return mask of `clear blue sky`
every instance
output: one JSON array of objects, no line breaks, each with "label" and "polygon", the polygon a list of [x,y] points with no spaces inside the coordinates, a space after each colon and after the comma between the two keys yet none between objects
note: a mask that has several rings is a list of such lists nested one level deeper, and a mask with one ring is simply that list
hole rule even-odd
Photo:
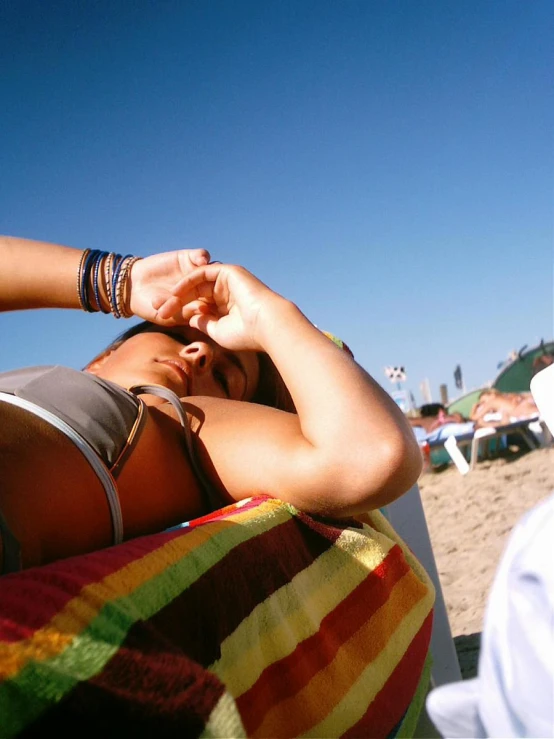
[{"label": "clear blue sky", "polygon": [[[513,349],[553,337],[553,73],[554,3],[550,0],[332,0],[186,0],[147,2],[7,0],[0,5],[0,232],[72,245],[143,254],[180,247],[206,247],[218,260],[242,263],[279,292],[297,302],[313,322],[349,342],[358,360],[388,388],[383,366],[403,364],[418,401],[420,380],[428,376],[436,400],[441,381],[454,396],[453,370],[459,362],[468,388],[494,378],[497,364]],[[59,363],[79,368],[123,327],[121,320],[66,311],[40,311],[1,315],[0,371],[23,365]]]}]

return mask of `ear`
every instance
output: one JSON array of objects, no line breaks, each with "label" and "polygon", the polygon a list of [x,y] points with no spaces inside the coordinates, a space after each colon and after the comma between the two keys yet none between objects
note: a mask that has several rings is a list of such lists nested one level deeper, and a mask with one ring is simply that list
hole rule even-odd
[{"label": "ear", "polygon": [[94,358],[89,364],[84,367],[84,371],[97,375],[99,374],[103,366],[114,350],[109,348],[108,350],[104,350],[101,354]]}]

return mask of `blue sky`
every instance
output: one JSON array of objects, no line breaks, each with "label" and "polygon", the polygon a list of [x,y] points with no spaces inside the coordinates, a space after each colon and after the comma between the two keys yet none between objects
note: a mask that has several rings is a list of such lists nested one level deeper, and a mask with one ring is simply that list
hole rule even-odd
[{"label": "blue sky", "polygon": [[[468,388],[494,378],[497,365],[512,349],[553,337],[553,66],[554,6],[550,0],[445,1],[371,0],[218,0],[139,2],[7,0],[0,7],[0,233],[141,255],[181,247],[206,247],[216,259],[244,264],[269,285],[297,303],[314,323],[343,337],[360,361],[385,387],[384,365],[406,365],[409,387],[420,401],[419,384],[427,376],[436,400],[443,381],[454,397],[453,370],[460,363]],[[1,315],[0,371],[24,365],[59,363],[79,368],[125,326],[112,318],[69,311],[34,311]]]}]

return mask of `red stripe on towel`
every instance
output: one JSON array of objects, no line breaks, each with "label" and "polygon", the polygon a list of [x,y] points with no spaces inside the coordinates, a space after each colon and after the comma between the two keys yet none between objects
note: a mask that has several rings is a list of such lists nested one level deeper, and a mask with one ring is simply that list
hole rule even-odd
[{"label": "red stripe on towel", "polygon": [[362,736],[381,737],[386,737],[394,726],[400,722],[415,694],[428,651],[430,640],[433,618],[432,610],[427,617],[384,686],[376,696],[365,715],[344,735],[345,739],[355,739]]},{"label": "red stripe on towel", "polygon": [[78,595],[85,586],[98,582],[117,571],[162,547],[168,542],[214,520],[222,520],[234,515],[240,514],[265,502],[268,496],[259,496],[238,509],[233,505],[194,521],[190,526],[177,530],[137,538],[115,547],[84,555],[62,560],[45,566],[30,569],[0,578],[0,599],[2,603],[2,617],[0,621],[0,641],[14,642],[31,637],[35,631],[43,627],[73,598]]},{"label": "red stripe on towel", "polygon": [[323,619],[317,633],[300,643],[290,655],[266,668],[256,683],[236,701],[249,735],[253,734],[264,719],[265,714],[279,703],[296,694],[320,671],[333,661],[340,647],[354,635],[388,599],[396,583],[410,570],[399,546],[395,544],[381,564],[368,573],[367,577],[332,611]]}]

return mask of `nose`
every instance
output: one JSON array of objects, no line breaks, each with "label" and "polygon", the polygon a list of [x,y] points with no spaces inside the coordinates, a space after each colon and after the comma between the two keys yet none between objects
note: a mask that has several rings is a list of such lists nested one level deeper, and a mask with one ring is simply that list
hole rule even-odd
[{"label": "nose", "polygon": [[193,367],[195,371],[201,374],[209,370],[212,364],[214,356],[212,347],[204,341],[195,341],[183,347],[180,355]]}]

